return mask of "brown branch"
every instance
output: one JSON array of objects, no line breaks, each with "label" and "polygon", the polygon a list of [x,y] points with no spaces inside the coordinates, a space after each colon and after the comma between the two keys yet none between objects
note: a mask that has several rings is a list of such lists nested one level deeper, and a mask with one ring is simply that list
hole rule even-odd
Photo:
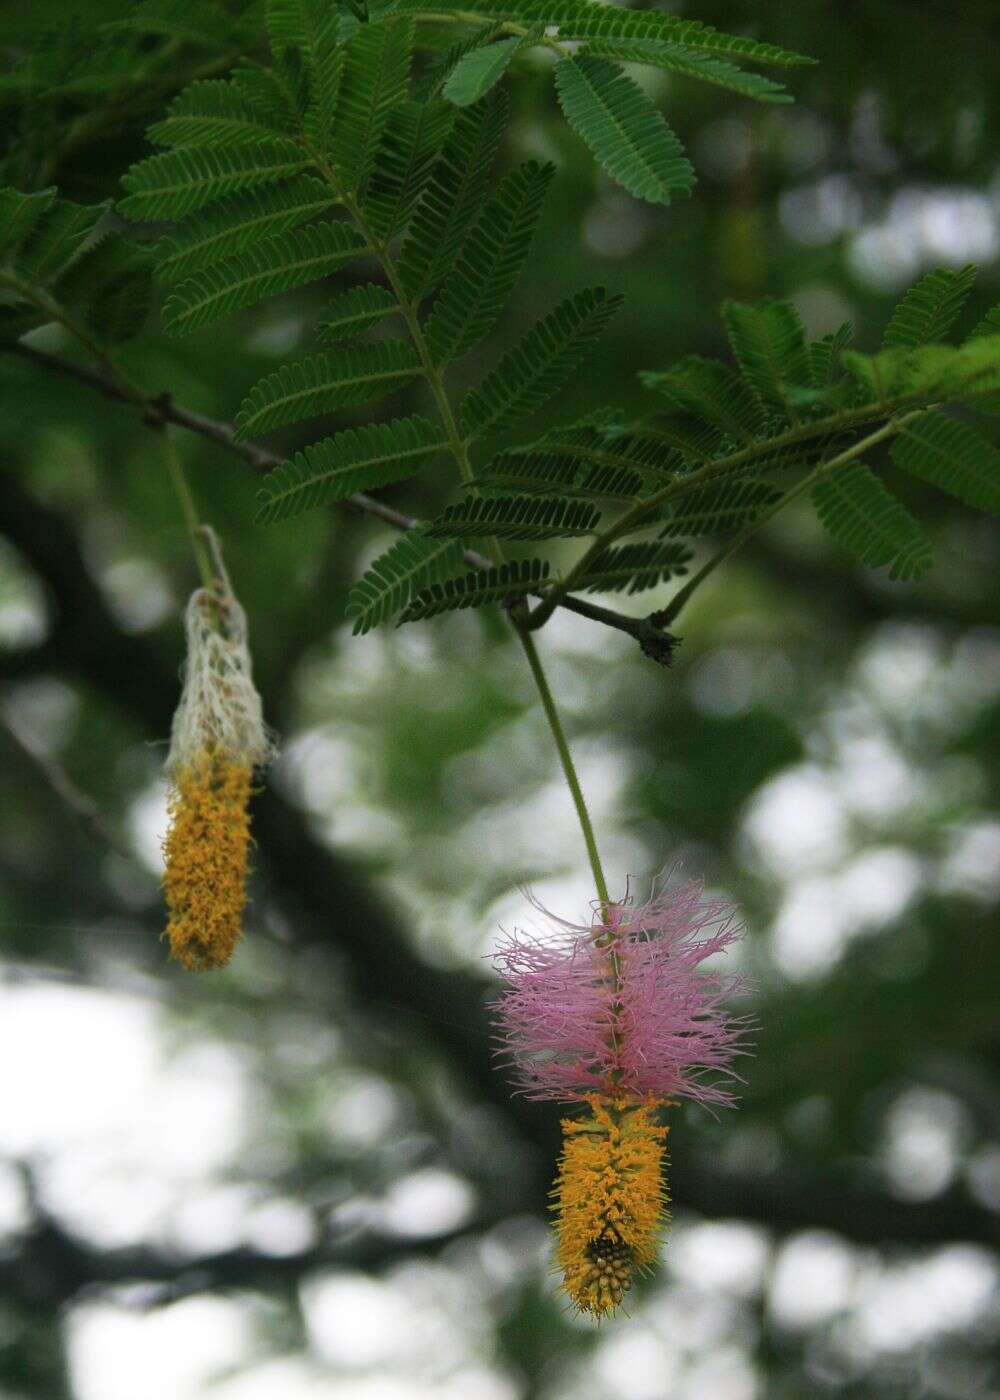
[{"label": "brown branch", "polygon": [[[252,442],[238,441],[230,424],[205,416],[176,403],[169,394],[146,396],[107,372],[51,353],[21,342],[14,342],[0,348],[45,368],[70,377],[109,398],[129,405],[141,411],[143,421],[153,429],[169,422],[217,444],[239,456],[255,471],[264,472],[282,464],[283,458]],[[569,595],[559,599],[559,607],[632,636],[647,656],[661,664],[669,664],[677,639],[649,618],[634,618]],[[421,522],[367,494],[358,492],[339,503],[347,508],[380,520],[398,530],[409,531]],[[493,561],[473,550],[464,550],[463,557],[470,567],[478,570],[492,567]]]}]

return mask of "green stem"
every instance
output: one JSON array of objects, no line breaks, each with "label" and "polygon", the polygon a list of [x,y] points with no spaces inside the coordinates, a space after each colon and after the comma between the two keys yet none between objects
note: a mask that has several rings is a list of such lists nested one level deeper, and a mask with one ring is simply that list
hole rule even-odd
[{"label": "green stem", "polygon": [[599,899],[605,911],[611,902],[600,859],[593,827],[556,705],[531,634],[527,629],[518,626],[517,630],[536,684],[580,823]]},{"label": "green stem", "polygon": [[[468,485],[473,476],[467,441],[459,431],[441,370],[432,357],[418,314],[419,302],[408,296],[386,242],[377,237],[365,218],[356,198],[340,192],[333,172],[325,162],[317,158],[323,173],[353,219],[360,233],[377,258],[395,297],[434,400],[462,481]],[[510,615],[522,643],[555,743],[581,828],[602,909],[607,910],[610,900],[590,817],[554,700],[531,635]],[[493,541],[495,556],[502,560],[502,551],[498,541]]]},{"label": "green stem", "polygon": [[165,463],[179,502],[200,576],[204,587],[211,589],[216,581],[215,572],[206,549],[192,495],[178,453],[165,426],[161,431],[161,441]]},{"label": "green stem", "polygon": [[739,550],[747,541],[792,501],[805,493],[824,475],[853,460],[876,444],[899,431],[905,423],[919,414],[912,413],[893,420],[828,461],[821,463],[781,496],[771,508],[750,522],[702,566],[677,593],[665,609],[657,615],[657,621],[665,628],[670,626],[696,590],[714,571],[717,567]]}]

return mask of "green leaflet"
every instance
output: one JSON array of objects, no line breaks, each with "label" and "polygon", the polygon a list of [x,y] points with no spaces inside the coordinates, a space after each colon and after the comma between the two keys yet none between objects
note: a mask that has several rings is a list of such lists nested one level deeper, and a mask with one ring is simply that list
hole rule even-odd
[{"label": "green leaflet", "polygon": [[580,362],[584,354],[620,307],[622,299],[599,288],[591,288],[569,297],[532,328],[516,347],[508,353],[478,387],[469,391],[461,406],[462,431],[470,436],[478,436],[497,429],[538,408],[558,390]]},{"label": "green leaflet", "polygon": [[381,140],[392,110],[406,99],[414,33],[412,20],[394,18],[361,27],[347,43],[345,66],[330,154],[345,189],[356,191],[366,183],[372,171]]},{"label": "green leaflet", "polygon": [[181,284],[164,308],[165,325],[172,334],[184,334],[268,297],[323,278],[368,250],[353,225],[339,221],[315,224],[282,233],[262,241],[242,253],[215,264]]},{"label": "green leaflet", "polygon": [[512,561],[486,570],[474,571],[459,577],[446,579],[420,590],[399,619],[400,624],[438,615],[446,611],[460,610],[501,601],[508,602],[535,590],[549,575],[549,562],[538,559]]},{"label": "green leaflet", "polygon": [[236,418],[236,439],[241,440],[286,424],[328,413],[340,408],[374,400],[404,385],[418,373],[420,367],[415,353],[409,344],[399,339],[338,349],[284,366],[258,382],[246,397]]},{"label": "green leaflet", "polygon": [[480,103],[458,112],[454,126],[413,213],[399,261],[400,278],[408,294],[416,300],[430,290],[451,266],[463,239],[477,217],[486,194],[492,166],[507,119],[508,105],[503,90],[496,90]]},{"label": "green leaflet", "polygon": [[558,97],[567,120],[608,173],[635,196],[656,203],[669,203],[672,196],[689,193],[694,181],[694,172],[677,138],[642,90],[617,68],[601,59],[583,56],[561,60],[556,66],[555,77]]},{"label": "green leaflet", "polygon": [[672,577],[685,575],[692,551],[685,545],[678,543],[662,543],[653,541],[635,543],[605,549],[595,556],[588,566],[581,580],[583,590],[590,593],[627,591],[631,595],[656,586]]},{"label": "green leaflet", "polygon": [[978,509],[1000,514],[1000,450],[969,425],[933,409],[905,424],[891,451],[892,458],[900,467]]},{"label": "green leaflet", "polygon": [[932,566],[931,548],[922,529],[906,508],[890,494],[875,475],[859,461],[821,476],[812,489],[812,498],[820,520],[832,538],[869,566],[888,566],[890,578],[906,580],[919,578]]},{"label": "green leaflet", "polygon": [[325,319],[319,324],[320,340],[329,343],[353,336],[379,323],[398,309],[398,305],[393,294],[383,287],[373,284],[365,284],[342,293],[328,306]]},{"label": "green leaflet", "polygon": [[789,421],[796,421],[801,392],[811,387],[812,379],[809,349],[798,313],[789,302],[766,300],[751,306],[733,302],[724,303],[722,310],[732,348],[742,373],[767,407],[777,411]]},{"label": "green leaflet", "polygon": [[183,148],[149,158],[131,167],[121,181],[128,194],[117,206],[127,219],[148,221],[178,219],[216,200],[297,174],[308,165],[300,148],[291,140],[276,138],[267,142],[248,142],[221,148]]},{"label": "green leaflet", "polygon": [[429,537],[452,537],[462,539],[485,538],[525,541],[538,541],[552,538],[585,536],[594,533],[600,520],[599,512],[588,504],[560,499],[532,497],[485,498],[476,496],[449,507],[426,528]]},{"label": "green leaflet", "polygon": [[538,26],[527,35],[505,39],[480,47],[472,49],[461,57],[452,70],[443,88],[444,96],[457,106],[468,106],[483,98],[501,78],[518,52],[537,42],[544,32],[543,27]]},{"label": "green leaflet", "polygon": [[696,487],[686,494],[670,509],[669,516],[659,535],[661,539],[692,535],[698,536],[730,533],[745,526],[781,499],[781,493],[760,482],[741,480],[723,480]]},{"label": "green leaflet", "polygon": [[762,75],[744,70],[722,59],[659,39],[596,38],[587,42],[582,52],[595,57],[654,66],[724,88],[754,100],[782,104],[794,101],[783,85]]},{"label": "green leaflet", "polygon": [[362,634],[387,621],[404,607],[415,593],[442,582],[461,567],[462,549],[460,543],[445,539],[429,539],[419,527],[406,533],[376,559],[349,594],[346,615],[354,621],[354,635]]},{"label": "green leaflet", "polygon": [[183,220],[168,237],[156,245],[157,274],[161,281],[178,282],[225,258],[231,258],[255,246],[262,240],[303,224],[334,207],[334,196],[323,182],[310,175],[300,175],[289,180],[260,188],[219,202]]},{"label": "green leaflet", "polygon": [[462,355],[491,331],[522,271],[545,193],[553,175],[553,168],[531,162],[508,174],[465,240],[460,257],[445,282],[425,329],[434,362],[442,365]]},{"label": "green leaflet", "polygon": [[894,312],[884,334],[882,348],[915,347],[931,342],[944,340],[964,306],[976,276],[976,266],[969,264],[959,269],[939,268],[928,273],[908,291]]},{"label": "green leaflet", "polygon": [[281,128],[275,129],[231,82],[219,80],[198,80],[173,99],[165,118],[150,127],[147,134],[154,143],[166,146],[211,146],[270,139],[281,134]]},{"label": "green leaflet", "polygon": [[350,429],[312,445],[268,474],[258,494],[259,507],[255,519],[259,524],[278,521],[314,508],[415,475],[447,445],[442,430],[423,417],[414,417]]}]

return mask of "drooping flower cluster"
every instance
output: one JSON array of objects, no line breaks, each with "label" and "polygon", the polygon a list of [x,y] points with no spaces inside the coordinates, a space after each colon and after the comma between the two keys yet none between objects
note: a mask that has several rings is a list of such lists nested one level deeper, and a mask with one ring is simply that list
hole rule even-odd
[{"label": "drooping flower cluster", "polygon": [[241,931],[250,829],[248,809],[253,770],[271,757],[272,745],[263,720],[260,698],[253,684],[245,614],[223,578],[215,588],[200,588],[190,598],[186,612],[187,655],[182,696],[174,717],[168,764],[170,825],[164,844],[165,867],[164,888],[168,906],[167,932],[172,956],[191,969],[222,967],[229,959]]},{"label": "drooping flower cluster", "polygon": [[729,1014],[725,1004],[742,989],[742,978],[701,967],[736,941],[741,931],[728,904],[703,899],[701,885],[690,883],[660,892],[639,908],[622,901],[599,909],[590,928],[554,919],[555,936],[547,940],[517,932],[494,955],[506,985],[499,1003],[500,1055],[514,1067],[522,1091],[531,1098],[588,1103],[589,1117],[564,1120],[565,1143],[555,1195],[564,1286],[578,1309],[601,1317],[621,1303],[634,1271],[647,1267],[654,1257],[666,1199],[660,1172],[665,1131],[651,1118],[656,1109],[684,1096],[713,1108],[732,1105],[733,1057],[745,1052],[746,1019]]}]

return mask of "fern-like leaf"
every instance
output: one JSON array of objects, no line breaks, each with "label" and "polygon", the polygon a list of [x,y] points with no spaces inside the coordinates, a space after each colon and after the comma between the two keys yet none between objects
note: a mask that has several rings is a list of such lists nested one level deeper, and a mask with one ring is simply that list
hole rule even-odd
[{"label": "fern-like leaf", "polygon": [[244,25],[231,14],[206,0],[140,0],[128,15],[106,24],[104,28],[109,32],[130,30],[134,32],[167,37],[202,47],[229,52],[238,51],[245,42],[252,42],[252,36]]},{"label": "fern-like leaf", "polygon": [[627,75],[602,59],[583,56],[560,60],[554,72],[558,97],[568,123],[582,138],[604,169],[631,194],[654,203],[669,203],[672,197],[689,192],[694,182],[694,172],[673,132],[642,90]]},{"label": "fern-like leaf", "polygon": [[813,386],[809,349],[798,313],[790,303],[781,301],[763,301],[752,306],[729,301],[723,305],[722,312],[734,353],[744,376],[766,406],[781,413],[785,419],[795,422],[799,416],[798,407],[803,395]]},{"label": "fern-like leaf", "polygon": [[346,48],[346,65],[340,90],[337,120],[333,134],[331,154],[341,180],[347,190],[358,190],[365,184],[372,170],[392,108],[406,100],[414,33],[412,19],[391,18],[381,22],[362,26],[349,41]]},{"label": "fern-like leaf", "polygon": [[532,496],[498,498],[470,497],[457,504],[448,507],[426,530],[429,537],[450,537],[464,539],[489,537],[508,540],[533,541],[564,537],[580,537],[594,533],[600,518],[600,513],[588,504],[556,498],[542,498]]},{"label": "fern-like leaf", "polygon": [[469,391],[461,406],[462,430],[471,437],[498,429],[519,417],[535,411],[561,387],[620,306],[622,299],[600,288],[584,289],[558,305],[546,318],[535,325],[512,351],[507,353],[476,389]]},{"label": "fern-like leaf", "polygon": [[350,429],[311,445],[267,475],[258,494],[257,523],[270,523],[296,515],[314,507],[345,499],[359,491],[366,491],[414,476],[427,465],[438,451],[447,446],[440,429],[423,417],[414,417]]},{"label": "fern-like leaf", "polygon": [[691,355],[664,372],[645,372],[641,381],[648,387],[657,389],[666,399],[671,408],[699,419],[719,433],[720,439],[728,436],[740,443],[751,443],[764,428],[765,417],[759,399],[747,381],[722,362]]},{"label": "fern-like leaf", "polygon": [[503,90],[496,90],[480,103],[458,112],[454,126],[415,209],[399,261],[400,276],[407,293],[415,299],[426,293],[453,263],[459,247],[478,214],[488,186],[491,169],[506,122],[508,106]]},{"label": "fern-like leaf", "polygon": [[539,559],[513,561],[485,570],[480,570],[432,584],[418,592],[399,620],[403,623],[435,616],[443,612],[466,609],[496,602],[508,602],[534,591],[549,577],[549,563]]},{"label": "fern-like leaf", "polygon": [[264,240],[297,227],[330,210],[335,203],[334,196],[323,182],[310,175],[301,176],[224,200],[183,220],[169,236],[156,245],[157,274],[161,281],[172,282],[180,281],[224,259],[234,258]]},{"label": "fern-like leaf", "polygon": [[9,187],[0,190],[0,257],[22,243],[34,226],[56,202],[57,192],[55,186],[29,195]]},{"label": "fern-like leaf", "polygon": [[631,595],[650,589],[671,578],[685,574],[692,551],[686,546],[677,542],[667,543],[652,541],[627,544],[619,547],[609,547],[595,556],[587,567],[580,583],[582,590],[590,593],[627,591]]},{"label": "fern-like leaf", "polygon": [[540,450],[557,457],[562,456],[592,469],[609,471],[632,470],[659,486],[674,477],[684,464],[675,447],[659,433],[634,428],[599,424],[590,422],[554,429],[530,446],[515,451],[530,453]]},{"label": "fern-like leaf", "polygon": [[854,462],[820,478],[812,489],[812,498],[820,520],[832,538],[869,566],[888,566],[891,579],[917,579],[930,568],[932,561],[930,545],[919,524],[900,502],[890,494],[876,476],[862,463]]},{"label": "fern-like leaf", "polygon": [[596,57],[653,66],[720,87],[757,101],[782,104],[794,101],[782,84],[762,75],[744,70],[724,60],[661,40],[660,39],[592,39],[586,45],[583,52]]},{"label": "fern-like leaf", "polygon": [[870,356],[847,350],[842,357],[844,365],[854,379],[864,402],[872,404],[882,411],[915,403],[954,400],[971,400],[1000,392],[1000,333],[971,338],[959,347],[934,344],[911,349],[893,347]]},{"label": "fern-like leaf", "polygon": [[[500,20],[516,20],[526,24],[541,23],[558,30],[559,37],[566,40],[582,40],[596,38],[653,39],[663,40],[687,49],[742,61],[788,67],[813,64],[816,60],[776,46],[740,36],[725,34],[703,23],[674,16],[658,10],[634,10],[612,4],[596,3],[592,0],[470,0],[462,9]],[[396,8],[425,9],[425,0],[396,0]]]},{"label": "fern-like leaf", "polygon": [[487,203],[479,220],[466,239],[459,260],[445,282],[426,327],[428,343],[436,363],[443,364],[457,358],[481,340],[493,328],[523,268],[544,196],[553,175],[553,168],[531,162],[505,176],[496,196]]},{"label": "fern-like leaf", "polygon": [[633,504],[643,493],[643,476],[631,468],[605,464],[591,465],[567,448],[561,453],[549,451],[503,453],[494,458],[483,472],[475,477],[472,484],[487,494],[528,493],[546,494],[556,492],[564,499],[611,502],[624,507]]},{"label": "fern-like leaf", "polygon": [[430,99],[426,104],[408,101],[395,106],[389,116],[364,203],[365,217],[378,236],[388,240],[407,224],[415,205],[425,188],[455,121],[455,109],[445,102]]},{"label": "fern-like leaf", "polygon": [[236,439],[241,440],[286,424],[332,412],[340,408],[374,400],[403,386],[419,372],[419,364],[411,347],[400,339],[337,349],[284,366],[257,383],[246,397],[236,418]]},{"label": "fern-like leaf", "polygon": [[219,80],[200,80],[193,83],[176,97],[168,109],[167,116],[150,127],[147,134],[154,143],[166,146],[218,146],[249,141],[268,140],[283,134],[269,125],[231,82]]},{"label": "fern-like leaf", "polygon": [[254,65],[235,69],[229,81],[243,99],[269,127],[285,136],[297,136],[301,124],[300,97],[297,85],[289,85],[280,71]]},{"label": "fern-like leaf", "polygon": [[128,195],[117,207],[128,219],[149,221],[178,219],[216,200],[297,174],[307,165],[300,147],[290,140],[281,138],[265,142],[249,142],[218,148],[183,148],[151,157],[131,167],[121,181]]},{"label": "fern-like leaf", "polygon": [[95,206],[87,206],[60,199],[46,210],[21,239],[14,261],[19,276],[32,283],[44,284],[64,274],[81,254],[110,207],[109,201]]},{"label": "fern-like leaf", "polygon": [[423,529],[417,528],[406,533],[375,561],[348,595],[347,616],[353,620],[354,635],[363,634],[388,620],[405,607],[414,594],[453,575],[462,564],[462,546],[453,540],[429,539]]},{"label": "fern-like leaf", "polygon": [[965,304],[976,276],[976,266],[969,264],[959,269],[939,268],[928,273],[908,291],[894,311],[883,337],[883,349],[898,347],[911,348],[945,339]]},{"label": "fern-like leaf", "polygon": [[109,346],[125,341],[138,334],[144,325],[150,309],[152,276],[149,253],[116,237],[108,237],[86,250],[56,282],[55,292],[60,301],[71,309],[99,342]]},{"label": "fern-like leaf", "polygon": [[1000,335],[1000,303],[990,309],[969,335],[967,340],[971,340],[985,336],[995,336]]},{"label": "fern-like leaf", "polygon": [[725,534],[743,527],[781,499],[781,493],[760,482],[741,480],[729,480],[707,483],[684,494],[670,512],[669,518],[660,533],[660,538]]},{"label": "fern-like leaf", "polygon": [[342,293],[331,302],[319,327],[320,340],[326,343],[332,343],[345,338],[350,338],[378,324],[398,309],[398,304],[392,293],[385,288],[374,284],[364,284]]},{"label": "fern-like leaf", "polygon": [[841,358],[843,351],[849,347],[853,338],[853,328],[851,322],[845,322],[834,332],[823,337],[809,346],[811,374],[814,385],[821,389],[831,384],[841,369]]},{"label": "fern-like leaf", "polygon": [[242,253],[215,264],[181,284],[164,308],[165,325],[172,334],[183,334],[272,296],[326,277],[365,251],[367,246],[351,224],[341,221],[309,225],[268,238]]},{"label": "fern-like leaf", "polygon": [[338,5],[327,0],[267,0],[265,21],[271,49],[276,54],[288,49],[299,50],[313,67],[325,57],[331,46],[342,36],[342,27],[345,17]]},{"label": "fern-like leaf", "polygon": [[891,455],[900,467],[978,509],[1000,514],[1000,450],[968,424],[932,410],[906,423],[893,445]]}]

